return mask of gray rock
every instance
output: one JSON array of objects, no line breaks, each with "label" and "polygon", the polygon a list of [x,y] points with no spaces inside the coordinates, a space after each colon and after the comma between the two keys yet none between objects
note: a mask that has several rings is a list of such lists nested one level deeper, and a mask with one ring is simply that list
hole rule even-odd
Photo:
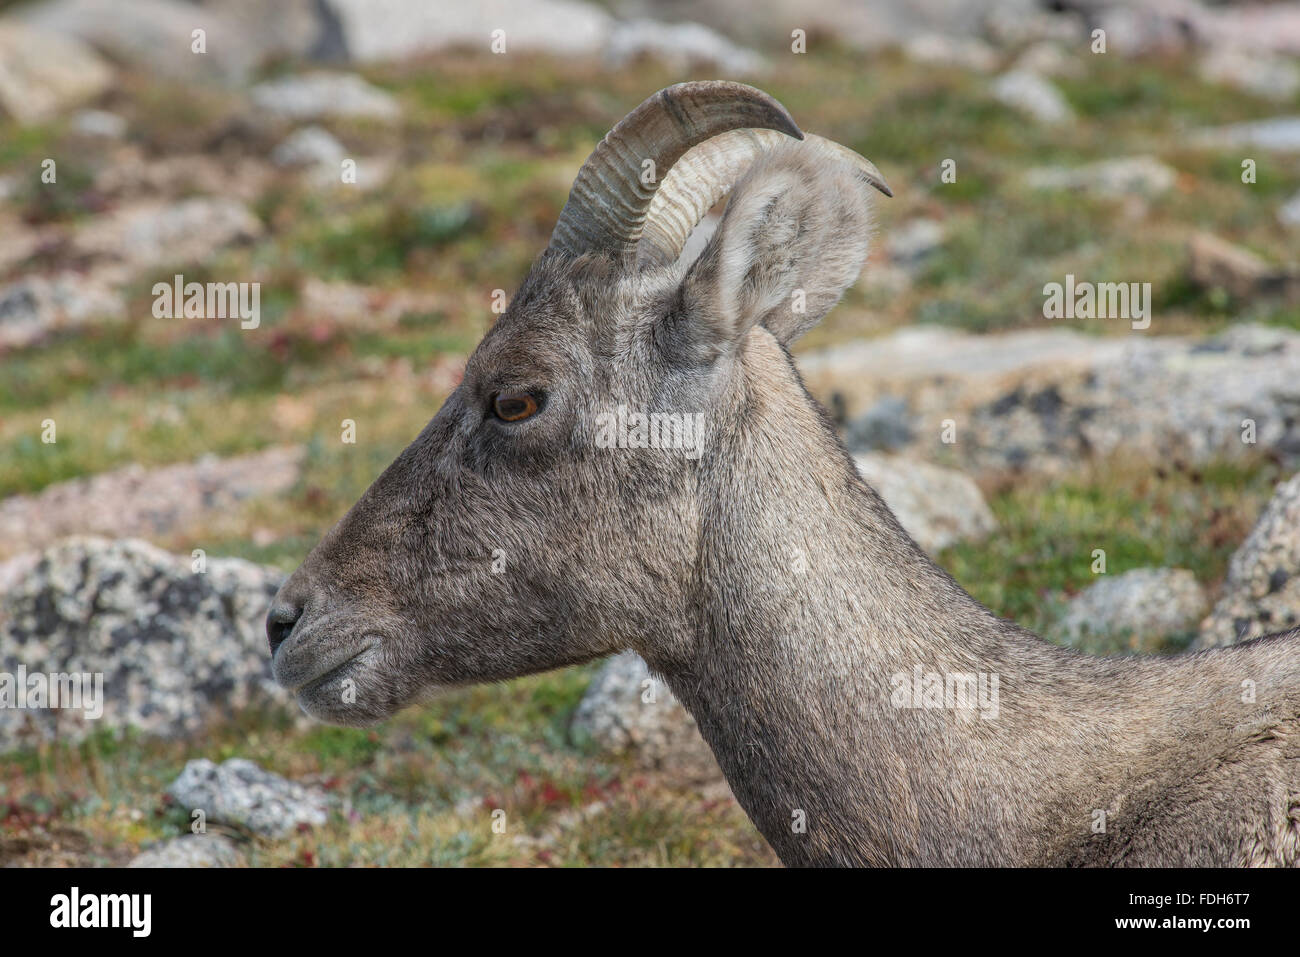
[{"label": "gray rock", "polygon": [[127,121],[117,114],[101,110],[82,110],[73,116],[70,127],[80,135],[105,139],[120,140],[127,134]]},{"label": "gray rock", "polygon": [[[88,674],[93,676],[84,691],[100,695],[100,701],[83,701],[84,709],[0,707],[0,752],[37,738],[79,739],[95,727],[115,729],[130,726],[147,735],[167,737],[195,733],[210,719],[261,706],[289,707],[289,696],[271,679],[263,621],[283,574],[239,559],[211,558],[199,573],[189,558],[179,558],[143,542],[73,537],[43,552],[25,553],[0,565],[0,674]],[[94,704],[102,706],[102,717],[93,719]]]},{"label": "gray rock", "polygon": [[[1153,335],[1089,336],[1063,328],[977,336],[950,329],[909,328],[878,339],[847,344],[804,355],[799,360],[806,384],[822,400],[838,393],[850,420],[887,394],[906,400],[918,440],[907,449],[928,456],[942,450],[958,458],[964,471],[1023,469],[1048,474],[1064,474],[1084,459],[1105,459],[1118,453],[1132,459],[1178,458],[1191,464],[1253,456],[1265,451],[1300,459],[1300,334],[1286,329],[1242,324],[1209,338]],[[935,441],[946,419],[954,422],[955,440],[950,446]]]},{"label": "gray rock", "polygon": [[1134,650],[1144,650],[1147,642],[1188,634],[1195,631],[1208,606],[1207,597],[1192,572],[1184,569],[1161,569],[1141,568],[1114,575],[1104,576],[1072,599],[1054,630],[1055,634],[1069,644],[1078,644],[1090,637],[1129,638],[1135,641]]},{"label": "gray rock", "polygon": [[1042,123],[1055,124],[1071,121],[1074,117],[1074,112],[1060,91],[1048,80],[1036,73],[1021,69],[1013,69],[1001,75],[994,81],[992,92],[996,99],[1006,105],[1020,111]]},{"label": "gray rock", "polygon": [[318,72],[303,75],[293,75],[259,84],[252,89],[251,94],[255,106],[278,118],[296,121],[310,121],[328,118],[360,118],[392,122],[400,117],[400,105],[390,93],[368,83],[357,74]]},{"label": "gray rock", "polygon": [[161,842],[145,850],[132,859],[127,866],[133,868],[235,868],[247,866],[244,856],[233,842],[224,836],[212,834],[191,834]]},{"label": "gray rock", "polygon": [[1228,574],[1219,600],[1202,627],[1196,647],[1227,645],[1300,626],[1300,473],[1279,485],[1252,531],[1230,560]]},{"label": "gray rock", "polygon": [[617,69],[643,57],[650,57],[677,71],[711,67],[726,75],[745,76],[759,73],[766,67],[763,58],[753,51],[737,46],[718,33],[698,23],[665,24],[650,20],[638,19],[614,24],[604,47],[606,62]]},{"label": "gray rock", "polygon": [[1300,191],[1283,204],[1278,211],[1279,222],[1288,227],[1300,227]]},{"label": "gray rock", "polygon": [[97,319],[119,316],[125,311],[125,300],[119,290],[121,277],[113,269],[84,274],[67,271],[47,276],[31,275],[0,285],[0,347],[20,348],[39,342],[53,333],[76,327]]},{"label": "gray rock", "polygon": [[204,10],[214,13],[237,30],[241,41],[255,48],[258,63],[272,57],[304,59],[315,57],[328,58],[338,52],[332,49],[328,18],[323,14],[318,0],[208,0],[198,0]]},{"label": "gray rock", "polygon": [[1015,69],[1036,73],[1046,77],[1067,77],[1079,75],[1082,71],[1079,59],[1067,53],[1060,43],[1044,40],[1030,46],[1021,53],[1014,63]]},{"label": "gray rock", "polygon": [[494,30],[505,30],[506,54],[527,51],[566,55],[601,53],[614,23],[609,14],[595,5],[574,0],[477,0],[460,3],[429,3],[425,0],[386,0],[379,15],[372,0],[321,0],[338,26],[340,44],[347,58],[358,63],[392,60],[458,47],[489,50]]},{"label": "gray rock", "polygon": [[996,69],[1000,58],[998,53],[991,45],[975,37],[957,37],[944,34],[927,32],[916,35],[904,42],[903,51],[909,60],[919,63],[943,67],[956,66],[977,73],[990,73]]},{"label": "gray rock", "polygon": [[898,396],[886,395],[877,400],[864,414],[847,424],[845,431],[846,444],[852,449],[865,451],[874,450],[888,450],[905,447],[915,439],[915,433],[906,401]]},{"label": "gray rock", "polygon": [[1300,116],[1286,116],[1197,130],[1191,136],[1192,144],[1216,149],[1229,148],[1253,147],[1284,152],[1300,150]]},{"label": "gray rock", "polygon": [[901,456],[868,453],[854,458],[861,476],[884,500],[904,528],[925,551],[933,555],[956,543],[980,541],[997,529],[996,521],[974,480],[960,472]]},{"label": "gray rock", "polygon": [[1213,49],[1202,59],[1199,69],[1203,79],[1228,86],[1265,98],[1280,101],[1289,101],[1300,89],[1300,66],[1287,57],[1266,55],[1258,51],[1222,46]]},{"label": "gray rock", "polygon": [[282,837],[293,832],[300,824],[313,827],[326,824],[330,804],[326,795],[263,769],[252,761],[232,758],[219,765],[207,759],[191,760],[167,790],[172,798],[189,811],[203,810],[207,822],[231,825],[268,837]]},{"label": "gray rock", "polygon": [[71,107],[90,100],[107,90],[112,80],[112,70],[95,52],[76,38],[28,26],[12,20],[0,20],[0,109],[21,123],[33,123],[49,120]]},{"label": "gray rock", "polygon": [[572,729],[578,737],[589,737],[608,753],[631,756],[640,766],[656,769],[668,769],[700,779],[712,779],[722,776],[711,751],[700,736],[693,718],[673,695],[665,683],[651,675],[645,662],[634,652],[628,651],[611,658],[593,680],[574,714]]},{"label": "gray rock", "polygon": [[74,234],[72,245],[77,254],[120,261],[134,268],[204,261],[225,245],[255,239],[264,232],[260,220],[240,201],[222,197],[194,197],[176,202],[147,201],[122,207],[92,220]]},{"label": "gray rock", "polygon": [[328,131],[318,126],[309,126],[297,130],[275,148],[271,158],[276,165],[287,167],[316,166],[323,164],[331,164],[335,168],[346,155],[346,151],[342,144]]},{"label": "gray rock", "polygon": [[[60,34],[79,38],[113,59],[165,77],[187,81],[206,78],[236,83],[245,79],[262,56],[257,37],[246,36],[217,10],[201,10],[192,4],[166,0],[48,0],[18,8],[16,15],[30,24]],[[194,30],[204,29],[206,53],[192,52]]]},{"label": "gray rock", "polygon": [[890,231],[885,243],[891,261],[904,268],[913,269],[920,265],[922,261],[940,248],[945,240],[945,228],[941,222],[929,219],[915,219],[904,223]]},{"label": "gray rock", "polygon": [[1133,194],[1151,197],[1164,193],[1174,185],[1178,174],[1175,170],[1152,156],[1138,156],[1101,161],[1074,167],[1038,167],[1026,172],[1026,183],[1033,188],[1077,190],[1113,197]]},{"label": "gray rock", "polygon": [[[35,494],[11,496],[0,501],[0,560],[24,550],[43,548],[68,535],[86,534],[117,538],[132,536],[165,537],[214,520],[233,511],[249,500],[281,493],[292,487],[299,477],[304,453],[303,447],[278,447],[251,454],[223,459],[211,455],[189,463],[181,463],[149,469],[136,465],[88,477],[56,483]],[[182,422],[180,410],[160,404],[155,411],[164,421]]]}]

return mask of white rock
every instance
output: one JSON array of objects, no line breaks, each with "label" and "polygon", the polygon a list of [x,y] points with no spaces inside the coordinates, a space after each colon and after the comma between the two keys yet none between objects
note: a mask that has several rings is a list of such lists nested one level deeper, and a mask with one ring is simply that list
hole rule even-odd
[{"label": "white rock", "polygon": [[219,765],[205,758],[189,761],[178,778],[169,786],[168,792],[184,809],[204,811],[208,822],[236,825],[266,837],[283,837],[293,832],[299,824],[314,827],[327,823],[329,803],[324,794],[265,770],[251,761],[232,758]]},{"label": "white rock", "polygon": [[318,126],[310,126],[296,130],[273,150],[271,157],[276,165],[288,167],[330,164],[337,166],[346,153],[344,146],[328,131]]},{"label": "white rock", "polygon": [[232,243],[254,239],[263,233],[262,223],[244,204],[232,199],[217,197],[194,197],[176,202],[147,201],[122,207],[92,220],[74,234],[73,247],[79,254],[109,258],[138,267],[207,260],[216,250]]},{"label": "white rock", "polygon": [[82,135],[107,139],[122,139],[127,133],[127,124],[124,118],[116,114],[101,110],[82,110],[73,116],[71,126],[74,131]]},{"label": "white rock", "polygon": [[640,19],[614,24],[605,45],[606,62],[615,67],[622,67],[643,56],[651,57],[677,71],[710,66],[728,75],[751,75],[761,72],[765,66],[763,58],[753,51],[738,46],[709,28],[696,23],[665,23]]},{"label": "white rock", "polygon": [[391,94],[370,84],[356,74],[319,72],[310,74],[289,76],[257,85],[251,90],[254,105],[276,117],[297,121],[308,121],[326,118],[361,118],[391,121],[400,117],[400,105]]},{"label": "white rock", "polygon": [[[183,80],[207,77],[236,82],[246,78],[262,55],[256,39],[244,35],[235,23],[227,20],[219,11],[201,9],[193,4],[167,0],[48,0],[18,8],[15,15],[34,25],[55,32],[79,38],[117,61],[140,67],[156,75]],[[202,28],[206,52],[193,52],[193,32]]]},{"label": "white rock", "polygon": [[1284,116],[1199,130],[1190,137],[1194,145],[1212,148],[1255,147],[1286,152],[1300,150],[1300,116]]},{"label": "white rock", "polygon": [[0,109],[22,123],[33,123],[49,120],[68,108],[96,97],[107,89],[112,80],[112,70],[94,51],[75,37],[28,26],[11,20],[1,20],[0,25]]},{"label": "white rock", "polygon": [[914,62],[938,66],[956,66],[978,73],[990,73],[996,69],[1000,58],[998,52],[986,42],[974,37],[955,37],[944,34],[926,32],[910,39],[904,45],[903,50],[906,56]]},{"label": "white rock", "polygon": [[1291,227],[1300,227],[1300,193],[1297,193],[1283,204],[1278,211],[1278,219],[1284,225]]},{"label": "white rock", "polygon": [[184,836],[161,842],[145,850],[132,859],[127,866],[133,868],[230,868],[247,866],[243,855],[232,841],[223,836],[215,834],[189,834]]},{"label": "white rock", "polygon": [[1026,183],[1033,188],[1081,190],[1108,196],[1138,195],[1153,196],[1166,192],[1176,181],[1178,172],[1152,156],[1137,156],[1106,160],[1075,167],[1040,167],[1029,170],[1025,175]]},{"label": "white rock", "polygon": [[424,0],[323,0],[338,22],[347,56],[355,62],[396,60],[430,52],[459,47],[489,51],[495,31],[503,31],[505,54],[528,51],[565,55],[601,53],[614,23],[610,15],[596,6],[576,0],[471,0],[467,2],[428,2]]},{"label": "white rock", "polygon": [[1247,50],[1229,47],[1215,47],[1200,62],[1200,74],[1206,81],[1224,84],[1269,99],[1288,102],[1300,89],[1300,67],[1292,60],[1279,56],[1268,55],[1257,50]]},{"label": "white rock", "polygon": [[1051,124],[1063,123],[1074,119],[1074,112],[1058,89],[1042,76],[1024,69],[1014,69],[999,76],[993,84],[993,94],[1002,103],[1023,112],[1041,122]]}]

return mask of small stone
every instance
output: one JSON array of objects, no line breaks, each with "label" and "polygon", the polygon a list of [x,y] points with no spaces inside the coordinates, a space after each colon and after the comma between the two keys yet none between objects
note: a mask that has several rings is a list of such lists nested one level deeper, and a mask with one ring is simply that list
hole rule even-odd
[{"label": "small stone", "polygon": [[295,75],[259,84],[252,89],[251,96],[256,106],[276,117],[296,121],[309,121],[330,118],[358,118],[389,121],[397,120],[401,113],[398,101],[389,93],[368,83],[356,74],[318,72],[304,75]]},{"label": "small stone", "polygon": [[270,157],[277,166],[288,167],[315,166],[322,164],[331,164],[336,166],[346,155],[346,151],[342,144],[328,131],[318,126],[309,126],[297,130],[275,148]]},{"label": "small stone", "polygon": [[1045,124],[1056,124],[1071,121],[1074,117],[1074,112],[1058,89],[1049,81],[1036,73],[1021,69],[1013,69],[997,78],[993,85],[993,93],[996,99],[1008,106],[1021,111]]},{"label": "small stone", "polygon": [[916,268],[925,259],[941,247],[945,239],[945,228],[941,222],[929,219],[913,219],[892,230],[886,240],[886,245],[891,261],[904,268]]},{"label": "small stone", "polygon": [[82,110],[73,116],[71,126],[74,131],[84,136],[118,140],[123,138],[128,130],[126,120],[117,114],[101,110]]},{"label": "small stone", "polygon": [[161,842],[143,851],[130,861],[127,866],[133,868],[236,868],[246,866],[246,860],[235,844],[224,836],[212,834],[192,834]]},{"label": "small stone", "polygon": [[1027,184],[1032,188],[1078,190],[1111,197],[1128,195],[1155,196],[1168,191],[1178,178],[1175,170],[1151,156],[1136,156],[1096,162],[1075,167],[1040,167],[1029,170],[1025,175]]},{"label": "small stone", "polygon": [[265,770],[249,760],[232,758],[219,765],[207,759],[189,760],[179,777],[167,788],[170,796],[188,811],[203,810],[208,822],[236,826],[266,837],[283,837],[293,832],[300,824],[313,827],[324,825],[328,818],[329,802],[324,794]]}]

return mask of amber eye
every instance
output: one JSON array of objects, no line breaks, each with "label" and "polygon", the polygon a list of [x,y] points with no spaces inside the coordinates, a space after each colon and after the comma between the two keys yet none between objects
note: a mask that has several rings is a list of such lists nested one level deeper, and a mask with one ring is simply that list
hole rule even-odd
[{"label": "amber eye", "polygon": [[539,409],[538,397],[533,394],[525,392],[517,393],[499,393],[493,396],[492,403],[494,414],[503,421],[512,422],[523,420],[535,414]]}]

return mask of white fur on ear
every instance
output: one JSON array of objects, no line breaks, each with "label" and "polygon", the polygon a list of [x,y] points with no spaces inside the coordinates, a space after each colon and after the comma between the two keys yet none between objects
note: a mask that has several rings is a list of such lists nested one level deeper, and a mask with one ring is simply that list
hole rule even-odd
[{"label": "white fur on ear", "polygon": [[683,297],[691,328],[680,331],[692,341],[698,359],[706,359],[740,343],[753,324],[762,323],[782,342],[790,343],[824,316],[859,275],[869,252],[872,185],[848,163],[837,161],[794,142],[775,150],[758,160],[733,192],[717,231],[683,280]]}]

